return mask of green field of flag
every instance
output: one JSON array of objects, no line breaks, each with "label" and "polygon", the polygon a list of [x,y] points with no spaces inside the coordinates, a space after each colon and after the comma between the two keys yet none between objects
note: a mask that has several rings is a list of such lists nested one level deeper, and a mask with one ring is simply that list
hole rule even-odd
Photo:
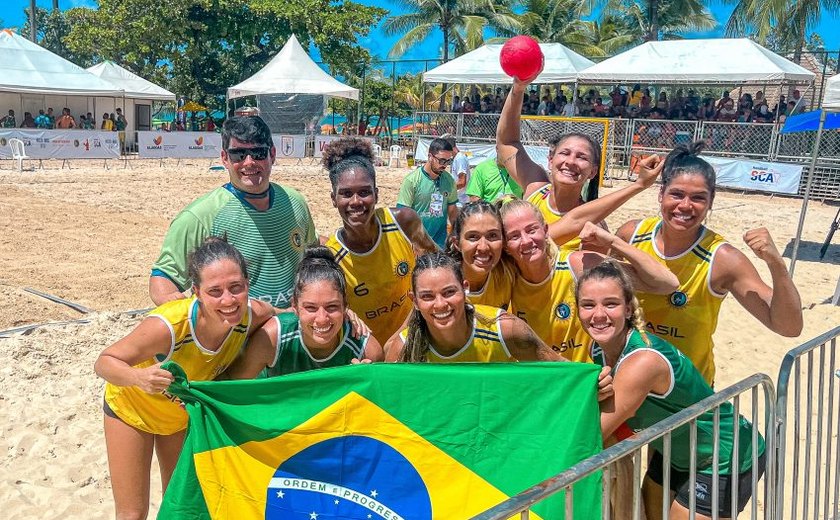
[{"label": "green field of flag", "polygon": [[[579,363],[433,364],[368,364],[326,369],[254,381],[187,382],[177,364],[164,365],[177,376],[169,391],[184,401],[190,420],[184,449],[160,510],[159,519],[288,519],[317,520],[352,519],[466,519],[602,450],[596,390],[599,367]],[[599,514],[601,495],[599,474],[575,487],[574,506],[577,517]],[[537,506],[531,518],[563,519],[562,494]]]}]

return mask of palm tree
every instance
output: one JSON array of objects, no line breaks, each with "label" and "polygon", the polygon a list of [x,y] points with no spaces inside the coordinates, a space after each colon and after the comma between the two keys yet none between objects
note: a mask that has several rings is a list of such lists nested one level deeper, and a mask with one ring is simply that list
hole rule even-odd
[{"label": "palm tree", "polygon": [[442,44],[442,57],[444,62],[448,61],[452,50],[456,56],[480,46],[484,43],[484,31],[486,27],[503,36],[514,34],[521,27],[518,18],[511,9],[510,0],[495,1],[491,0],[399,0],[399,4],[411,12],[404,14],[392,16],[386,19],[383,28],[387,35],[403,34],[390,51],[389,57],[400,57],[410,48],[426,39],[436,27],[443,33]]},{"label": "palm tree", "polygon": [[681,39],[683,33],[688,32],[712,30],[717,24],[715,18],[705,6],[701,0],[674,0],[666,2],[659,0],[645,0],[641,1],[625,0],[609,0],[607,7],[608,12],[633,28],[632,32],[641,35],[642,41],[657,41],[661,39]]},{"label": "palm tree", "polygon": [[590,22],[586,22],[582,19],[590,13],[590,3],[573,0],[525,0],[522,4],[524,11],[520,17],[523,33],[530,35],[542,42],[549,43],[560,43],[580,54],[587,56],[605,56],[604,50],[593,44],[590,39],[593,29]]},{"label": "palm tree", "polygon": [[819,22],[822,12],[837,12],[840,8],[840,0],[735,0],[735,8],[727,23],[725,31],[727,36],[742,36],[753,35],[761,44],[766,44],[769,37],[774,38],[780,46],[794,49],[793,61],[799,64],[808,33]]}]

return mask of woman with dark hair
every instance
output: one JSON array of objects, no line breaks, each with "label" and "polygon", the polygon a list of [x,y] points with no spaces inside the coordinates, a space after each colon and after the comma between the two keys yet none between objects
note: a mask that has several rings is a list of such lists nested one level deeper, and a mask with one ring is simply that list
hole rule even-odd
[{"label": "woman with dark hair", "polygon": [[[501,206],[500,210],[504,226],[505,252],[516,267],[516,276],[511,295],[511,313],[525,320],[543,341],[570,360],[584,362],[589,360],[588,338],[577,320],[574,303],[574,289],[576,280],[585,269],[602,261],[605,255],[594,251],[559,251],[547,237],[547,227],[541,213],[527,201],[513,200]],[[660,264],[595,224],[587,223],[580,233],[582,243],[626,258],[628,268],[641,286],[652,292],[666,294],[671,292],[679,285],[676,277]]]},{"label": "woman with dark hair", "polygon": [[325,245],[335,252],[336,260],[344,272],[348,286],[347,301],[349,306],[370,328],[374,337],[382,343],[396,332],[410,312],[410,304],[407,299],[410,288],[410,275],[416,254],[436,250],[437,246],[427,234],[417,213],[410,208],[377,208],[378,197],[372,147],[367,140],[351,137],[334,141],[325,149],[322,163],[328,171],[332,189],[331,198],[342,219],[342,227],[332,234]]},{"label": "woman with dark hair", "polygon": [[[575,294],[580,322],[593,341],[591,355],[596,364],[613,367],[615,397],[602,406],[601,427],[604,439],[608,439],[625,423],[637,433],[711,396],[714,392],[694,365],[671,344],[655,335],[646,333],[643,316],[629,277],[618,263],[609,259],[585,272],[578,281]],[[738,447],[734,441],[735,413],[731,403],[724,403],[717,412],[707,411],[697,419],[696,489],[690,488],[691,454],[690,433],[687,425],[671,434],[669,498],[671,518],[689,518],[691,495],[695,495],[697,518],[711,518],[714,512],[721,518],[731,518],[733,513],[742,511],[751,497],[753,471],[758,481],[766,468],[765,443],[759,434],[756,449],[759,457],[755,468],[751,460],[753,427],[743,416],[738,419]],[[663,443],[661,438],[651,444],[652,453],[643,487],[644,506],[649,518],[661,518],[664,476]],[[718,511],[713,511],[714,469],[711,465],[718,456]],[[736,477],[738,481],[738,500],[734,508],[731,502],[733,481]],[[714,434],[716,415],[720,425],[718,443]],[[738,467],[732,467],[737,452]]]},{"label": "woman with dark hair", "polygon": [[676,275],[681,283],[678,290],[666,295],[651,294],[647,289],[641,289],[639,297],[648,320],[648,330],[666,339],[691,359],[709,384],[713,384],[715,373],[712,336],[715,330],[722,300],[731,292],[740,304],[769,329],[783,336],[796,337],[801,333],[803,324],[800,296],[789,275],[784,261],[766,228],[751,229],[744,234],[744,241],[757,257],[766,263],[772,279],[773,287],[767,285],[747,257],[718,234],[705,227],[704,223],[712,208],[715,194],[715,170],[698,155],[703,149],[703,142],[676,147],[666,158],[659,197],[660,215],[625,223],[618,231],[618,236],[650,255]]},{"label": "woman with dark hair", "polygon": [[223,238],[209,237],[189,256],[188,269],[194,296],[168,302],[156,308],[130,334],[103,350],[94,366],[96,373],[106,381],[104,404],[104,429],[117,518],[145,518],[149,510],[150,470],[153,452],[157,453],[164,493],[171,477],[182,446],[188,418],[178,399],[165,392],[174,376],[159,366],[163,361],[175,361],[182,367],[190,380],[212,380],[235,360],[245,342],[275,313],[271,305],[248,297],[249,282],[244,257]]},{"label": "woman with dark hair", "polygon": [[[654,154],[640,163],[644,168],[635,182],[605,197],[598,199],[599,174],[602,167],[602,153],[600,145],[589,135],[578,133],[563,134],[549,140],[548,171],[530,159],[520,139],[520,115],[518,110],[529,83],[514,77],[512,88],[502,111],[498,125],[496,150],[499,163],[523,189],[525,198],[537,207],[549,225],[565,217],[567,212],[586,204],[586,210],[581,222],[600,222],[623,203],[653,184],[661,168],[659,159]],[[553,237],[564,250],[577,250],[581,241],[574,237],[580,229],[564,240]]]},{"label": "woman with dark hair", "polygon": [[279,314],[264,325],[249,342],[244,352],[224,375],[233,379],[246,379],[260,376],[269,377],[349,364],[383,360],[382,348],[376,339],[368,334],[363,334],[357,338],[353,336],[353,322],[346,317],[347,303],[346,282],[343,272],[336,262],[331,250],[323,246],[316,246],[306,249],[297,270],[292,301],[292,312]]}]

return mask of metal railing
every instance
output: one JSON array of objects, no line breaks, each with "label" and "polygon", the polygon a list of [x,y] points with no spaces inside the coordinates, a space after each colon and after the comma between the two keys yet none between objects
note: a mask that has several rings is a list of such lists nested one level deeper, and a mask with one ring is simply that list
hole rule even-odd
[{"label": "metal railing", "polygon": [[[558,493],[564,493],[565,520],[574,518],[574,486],[582,480],[606,470],[602,508],[602,518],[609,520],[613,514],[610,504],[612,474],[621,460],[632,456],[633,466],[632,489],[632,519],[637,520],[642,517],[641,478],[641,450],[662,438],[663,482],[670,482],[670,463],[672,451],[672,436],[683,428],[689,428],[690,448],[689,490],[695,490],[698,465],[696,448],[698,440],[697,418],[710,411],[714,412],[713,440],[714,446],[712,482],[712,518],[719,518],[720,493],[719,486],[721,425],[720,421],[721,407],[731,402],[733,415],[732,446],[739,447],[740,411],[740,397],[749,391],[753,425],[752,432],[751,469],[752,506],[749,517],[754,520],[759,517],[758,499],[759,481],[763,482],[765,507],[762,518],[774,519],[772,495],[775,465],[775,394],[772,381],[766,374],[755,374],[693,405],[617,444],[573,466],[567,470],[475,516],[472,520],[503,520],[519,514],[522,519],[529,519],[532,506]],[[764,422],[766,438],[766,475],[760,479],[755,469],[759,461],[758,445],[759,425]],[[737,517],[738,497],[738,478],[735,470],[731,488],[732,519]],[[663,493],[662,510],[664,518],[668,518],[672,500],[668,493]],[[764,421],[759,422],[759,388],[764,392]],[[738,449],[733,449],[730,468],[739,468]],[[691,492],[689,510],[695,511],[695,494]],[[586,518],[593,518],[591,512]]]},{"label": "metal railing", "polygon": [[[840,447],[837,440],[840,427],[840,384],[833,375],[837,369],[837,352],[840,327],[836,328],[797,347],[786,354],[779,370],[777,405],[777,437],[778,441],[776,502],[777,518],[786,520],[811,519],[835,520],[840,518]],[[787,462],[786,457],[788,447],[792,448],[792,459]],[[794,396],[790,400],[791,389]],[[784,503],[787,496],[789,503]]]}]

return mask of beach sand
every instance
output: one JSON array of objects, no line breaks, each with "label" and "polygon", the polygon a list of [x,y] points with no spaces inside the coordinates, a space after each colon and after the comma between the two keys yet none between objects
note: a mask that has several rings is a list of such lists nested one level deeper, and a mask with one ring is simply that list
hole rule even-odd
[{"label": "beach sand", "polygon": [[[99,161],[73,161],[70,169],[58,169],[58,162],[45,163],[48,169],[17,173],[9,161],[0,162],[0,214],[4,215],[0,237],[0,330],[38,323],[86,319],[90,322],[50,326],[0,341],[8,360],[0,370],[0,423],[6,450],[0,466],[0,499],[4,518],[113,518],[113,508],[102,429],[102,381],[93,374],[92,364],[102,349],[129,331],[140,319],[122,313],[152,306],[147,293],[148,276],[171,218],[190,201],[226,181],[226,171],[209,171],[209,161],[132,161],[111,161],[107,170]],[[800,338],[782,338],[768,331],[730,296],[724,302],[716,334],[717,388],[723,388],[755,372],[766,372],[775,381],[783,353],[840,323],[840,308],[828,304],[840,274],[840,234],[822,262],[816,256],[837,208],[814,201],[809,208],[795,280],[802,297],[806,325]],[[748,229],[767,225],[780,249],[789,254],[799,215],[800,199],[719,192],[708,224],[748,255],[768,282],[767,268],[746,247],[741,237]],[[292,161],[277,163],[272,179],[299,189],[307,198],[319,233],[328,234],[341,223],[329,199],[329,183],[322,169],[306,160],[301,166]],[[607,219],[612,230],[628,219],[656,214],[657,189],[652,187]],[[380,205],[393,205],[406,168],[379,168]],[[72,301],[96,312],[87,315],[24,291],[28,287]],[[159,479],[154,466],[151,503],[153,516],[160,502]]]}]

